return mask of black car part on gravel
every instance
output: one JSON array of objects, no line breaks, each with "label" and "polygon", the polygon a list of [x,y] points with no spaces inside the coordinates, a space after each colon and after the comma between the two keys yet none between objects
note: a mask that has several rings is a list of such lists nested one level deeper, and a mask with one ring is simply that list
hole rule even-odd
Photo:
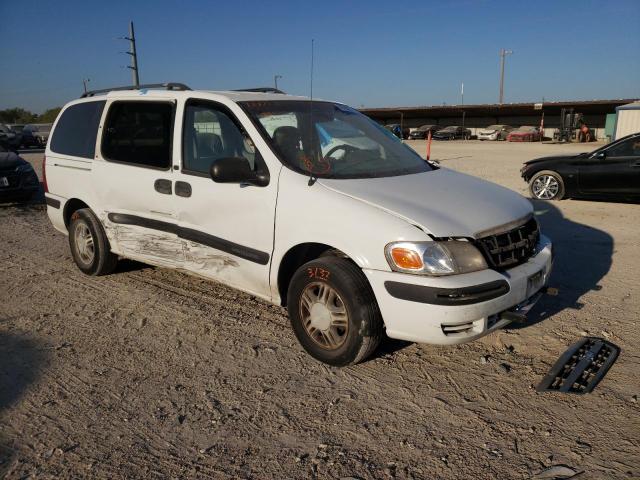
[{"label": "black car part on gravel", "polygon": [[537,387],[538,393],[547,391],[583,394],[591,392],[600,381],[618,357],[620,349],[615,345],[603,339],[595,337],[585,337],[571,346],[558,360]]}]

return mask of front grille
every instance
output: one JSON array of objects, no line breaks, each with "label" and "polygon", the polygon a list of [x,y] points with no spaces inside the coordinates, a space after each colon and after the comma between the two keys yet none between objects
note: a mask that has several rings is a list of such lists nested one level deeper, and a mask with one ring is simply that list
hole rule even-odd
[{"label": "front grille", "polygon": [[530,257],[534,255],[539,239],[540,234],[537,221],[533,217],[524,224],[511,230],[504,232],[480,238],[475,242],[478,244],[490,267],[498,269],[504,269],[513,267],[521,264],[527,261]]},{"label": "front grille", "polygon": [[618,357],[619,347],[603,339],[595,337],[586,337],[575,343],[564,353],[537,387],[537,391],[551,391],[582,394],[591,392],[603,377]]}]

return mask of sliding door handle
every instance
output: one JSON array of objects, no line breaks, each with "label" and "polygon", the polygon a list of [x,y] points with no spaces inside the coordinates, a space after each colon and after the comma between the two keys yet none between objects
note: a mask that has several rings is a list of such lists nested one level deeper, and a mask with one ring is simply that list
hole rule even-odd
[{"label": "sliding door handle", "polygon": [[181,181],[177,181],[175,185],[175,191],[176,195],[183,197],[190,197],[192,193],[192,189],[190,184],[186,182]]},{"label": "sliding door handle", "polygon": [[166,194],[171,195],[172,193],[172,184],[171,180],[163,179],[157,179],[154,183],[154,189],[158,192],[162,194]]}]

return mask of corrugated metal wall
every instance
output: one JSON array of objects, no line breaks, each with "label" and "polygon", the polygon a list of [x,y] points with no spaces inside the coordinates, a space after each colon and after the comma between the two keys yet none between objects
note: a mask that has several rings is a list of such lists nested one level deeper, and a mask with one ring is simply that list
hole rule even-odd
[{"label": "corrugated metal wall", "polygon": [[617,139],[632,133],[640,132],[640,101],[637,105],[620,107],[617,111],[617,119],[615,137]]}]

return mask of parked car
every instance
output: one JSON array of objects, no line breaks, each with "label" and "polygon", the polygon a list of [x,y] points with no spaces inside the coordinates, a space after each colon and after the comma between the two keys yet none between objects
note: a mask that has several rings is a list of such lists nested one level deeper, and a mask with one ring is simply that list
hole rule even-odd
[{"label": "parked car", "polygon": [[431,136],[433,138],[439,140],[446,140],[463,139],[468,140],[471,136],[471,132],[470,130],[460,126],[448,126],[444,128],[439,130]]},{"label": "parked car", "polygon": [[35,146],[41,148],[45,146],[48,140],[52,124],[29,124],[24,126],[21,133],[22,135],[22,145],[26,147]]},{"label": "parked car", "polygon": [[400,124],[387,124],[389,125],[385,125],[385,128],[391,132],[397,137],[404,140],[409,138],[409,128],[405,127],[406,128],[402,128]]},{"label": "parked car", "polygon": [[[540,296],[552,268],[552,243],[541,234],[530,202],[509,189],[426,162],[412,149],[392,138],[368,117],[343,104],[270,93],[194,91],[175,83],[164,88],[143,85],[145,96],[136,91],[93,92],[64,106],[55,123],[42,166],[48,215],[54,227],[68,236],[71,253],[78,268],[88,276],[112,273],[120,256],[213,279],[287,308],[294,333],[305,350],[317,359],[332,365],[347,365],[363,360],[374,351],[385,331],[389,337],[416,342],[455,344],[474,340],[515,320],[524,321],[525,313]],[[254,319],[256,329],[264,320]]]},{"label": "parked car", "polygon": [[522,126],[512,131],[507,135],[507,141],[512,142],[529,142],[538,141],[542,138],[538,127],[530,126]]},{"label": "parked car", "polygon": [[19,140],[18,144],[18,148],[19,148],[23,145],[22,138],[22,129],[23,131],[25,125],[23,124],[8,124],[8,126],[16,135]]},{"label": "parked car", "polygon": [[12,201],[27,200],[35,195],[39,190],[40,186],[38,178],[30,163],[21,158],[17,153],[11,151],[0,145],[0,202]]},{"label": "parked car", "polygon": [[435,125],[423,125],[412,131],[409,135],[409,139],[424,139],[428,138],[428,133],[431,132],[432,136],[436,132],[442,128],[442,127]]},{"label": "parked car", "polygon": [[521,169],[521,174],[524,180],[529,183],[529,189],[532,197],[545,200],[559,200],[565,197],[584,197],[588,196],[634,198],[640,198],[640,132],[625,137],[591,152],[574,155],[544,157],[526,162]]},{"label": "parked car", "polygon": [[0,144],[8,150],[14,150],[20,147],[21,140],[21,136],[11,129],[9,125],[4,124],[0,124]]},{"label": "parked car", "polygon": [[508,125],[491,125],[479,131],[477,136],[478,140],[491,140],[493,141],[506,140],[508,135],[514,128]]}]

